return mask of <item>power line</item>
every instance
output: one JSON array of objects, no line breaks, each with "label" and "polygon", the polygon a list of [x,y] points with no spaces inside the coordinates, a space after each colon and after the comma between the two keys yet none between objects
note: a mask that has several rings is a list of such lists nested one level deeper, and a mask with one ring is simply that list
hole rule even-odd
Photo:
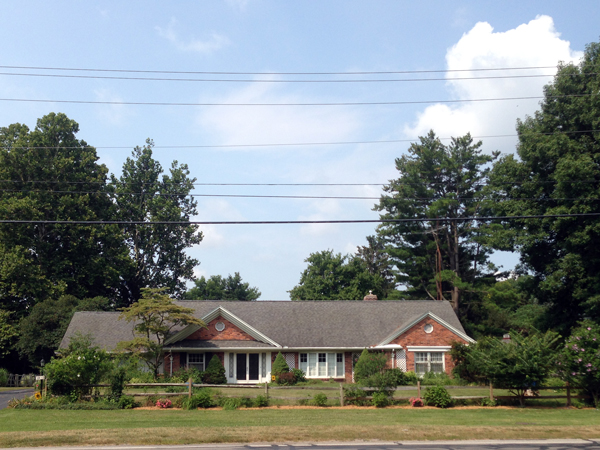
[{"label": "power line", "polygon": [[[319,196],[297,195],[271,195],[249,194],[196,194],[174,193],[132,192],[79,191],[49,190],[16,190],[0,189],[0,192],[19,193],[63,194],[94,195],[104,195],[112,197],[117,196],[146,196],[154,198],[157,197],[181,197],[182,195],[186,197],[247,198],[299,199],[327,199],[350,200],[380,200],[381,196],[377,197],[363,196]],[[445,197],[430,198],[428,197],[385,197],[393,200],[433,202],[439,200],[450,200],[473,201],[479,202],[492,200],[496,201],[499,199],[482,197],[457,197],[449,196]],[[505,200],[532,201],[599,201],[600,198],[581,197],[563,198],[543,197],[545,198],[508,198]]]},{"label": "power line", "polygon": [[45,224],[68,225],[175,225],[183,226],[196,225],[274,225],[297,224],[345,224],[368,223],[392,223],[415,222],[451,222],[474,221],[489,221],[523,219],[536,219],[557,218],[580,217],[599,217],[600,213],[584,213],[580,214],[562,214],[540,215],[501,216],[491,217],[447,217],[396,219],[366,219],[344,220],[301,220],[279,221],[155,221],[151,222],[143,221],[76,221],[54,220],[24,220],[0,219],[0,223],[13,224]]},{"label": "power line", "polygon": [[530,66],[495,68],[446,69],[430,70],[410,70],[388,71],[358,71],[336,72],[246,72],[224,71],[176,71],[154,70],[121,69],[75,68],[51,67],[29,66],[20,66],[0,65],[0,68],[5,69],[49,70],[68,71],[102,72],[121,73],[140,73],[163,74],[204,75],[304,75],[308,76],[317,75],[372,75],[395,74],[437,73],[472,72],[522,70],[556,69],[556,66]]},{"label": "power line", "polygon": [[[401,143],[408,143],[417,142],[419,138],[411,139],[398,139],[367,141],[351,141],[317,142],[281,143],[236,144],[198,145],[156,145],[151,148],[155,149],[181,149],[224,148],[263,147],[309,146],[336,145],[351,145]],[[557,135],[593,133],[600,132],[600,128],[590,130],[559,131],[547,132],[531,132],[530,135],[550,136]],[[81,146],[28,146],[20,148],[35,149],[81,149]],[[470,136],[474,139],[481,139],[502,138],[517,137],[519,134],[501,134],[497,135],[488,135]],[[82,148],[90,148],[107,150],[132,149],[136,145],[128,146],[88,146]],[[441,141],[453,139],[455,137],[435,137]],[[4,146],[0,145],[0,148],[13,148],[13,146]]]},{"label": "power line", "polygon": [[404,101],[376,102],[341,102],[319,103],[187,103],[165,102],[134,102],[112,101],[70,100],[27,99],[5,98],[0,98],[0,101],[15,102],[50,103],[75,104],[97,104],[120,105],[153,106],[232,106],[236,107],[273,106],[377,106],[385,106],[440,103],[447,104],[461,103],[503,101],[551,99],[587,97],[597,94],[569,94],[571,95],[547,96],[537,96],[515,97],[451,100],[426,100]]},{"label": "power line", "polygon": [[[476,80],[503,79],[552,77],[556,74],[503,75],[491,76],[467,77],[441,78],[410,78],[378,79],[320,79],[316,80],[304,79],[226,79],[178,78],[142,77],[110,76],[88,75],[49,74],[27,73],[0,72],[0,75],[13,76],[36,77],[79,79],[101,79],[118,80],[141,81],[164,81],[187,82],[195,82],[244,83],[383,83],[445,81]],[[583,75],[597,75],[597,73],[586,73]],[[574,76],[580,74],[571,74]]]}]

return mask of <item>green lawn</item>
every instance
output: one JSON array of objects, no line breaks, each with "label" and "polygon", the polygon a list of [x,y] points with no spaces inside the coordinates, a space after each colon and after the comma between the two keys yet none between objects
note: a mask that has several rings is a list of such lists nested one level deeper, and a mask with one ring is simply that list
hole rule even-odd
[{"label": "green lawn", "polygon": [[50,410],[0,410],[0,447],[59,445],[101,445],[124,444],[134,445],[167,444],[171,445],[216,442],[305,441],[372,439],[382,440],[516,438],[600,438],[600,411],[593,409],[479,408],[475,409],[453,409],[443,410],[431,408],[341,409],[328,408],[312,409],[299,409],[270,408],[266,409],[242,409],[234,411],[212,410],[185,411],[175,410],[64,411]]}]

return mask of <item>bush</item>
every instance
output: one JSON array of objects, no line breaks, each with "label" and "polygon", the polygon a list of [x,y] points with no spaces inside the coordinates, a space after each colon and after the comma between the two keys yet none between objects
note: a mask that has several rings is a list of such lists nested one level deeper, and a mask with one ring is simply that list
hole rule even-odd
[{"label": "bush", "polygon": [[199,371],[196,367],[190,367],[188,368],[181,368],[173,373],[171,376],[165,378],[165,380],[170,380],[167,382],[178,383],[187,383],[191,377],[194,384],[202,384],[204,381],[204,373]]},{"label": "bush", "polygon": [[0,387],[6,386],[8,385],[9,373],[7,369],[1,368],[0,369]]},{"label": "bush", "polygon": [[262,395],[258,395],[254,400],[253,402],[253,406],[256,407],[260,408],[261,407],[267,407],[269,406],[269,402],[267,397]]},{"label": "bush", "polygon": [[372,404],[377,407],[384,407],[388,406],[390,402],[387,394],[383,392],[374,392],[372,398]]},{"label": "bush", "polygon": [[417,398],[413,397],[409,399],[409,402],[412,407],[420,407],[424,406],[423,401],[421,398]]},{"label": "bush", "polygon": [[324,394],[319,393],[314,396],[312,400],[313,405],[320,407],[323,407],[327,405],[327,396]]},{"label": "bush", "polygon": [[343,387],[344,395],[344,400],[346,404],[351,405],[364,406],[368,404],[368,402],[365,398],[365,392],[356,385],[347,385]]},{"label": "bush", "polygon": [[223,400],[221,405],[224,410],[235,410],[242,406],[242,400],[243,399],[230,397],[230,398],[225,397]]},{"label": "bush", "polygon": [[416,385],[419,380],[419,378],[414,371],[408,371],[404,373],[404,379],[406,383],[406,385]]},{"label": "bush", "polygon": [[283,356],[281,352],[279,352],[276,357],[272,365],[271,375],[277,379],[281,374],[289,372],[289,367]]},{"label": "bush", "polygon": [[433,386],[434,385],[453,385],[457,382],[451,378],[445,373],[425,372],[421,380],[421,385]]},{"label": "bush", "polygon": [[125,385],[126,379],[126,372],[124,368],[115,368],[110,376],[110,389],[109,393],[108,398],[114,401],[118,402],[122,396]]},{"label": "bush", "polygon": [[497,401],[492,399],[491,401],[489,398],[482,398],[480,404],[481,406],[485,406],[494,407],[498,405]]},{"label": "bush", "polygon": [[365,349],[364,349],[357,362],[354,369],[354,377],[356,382],[361,382],[376,374],[384,372],[387,362],[387,356],[383,353],[372,353]]},{"label": "bush", "polygon": [[276,383],[280,385],[295,385],[296,383],[295,377],[293,373],[291,372],[283,372],[276,376]]},{"label": "bush", "polygon": [[216,405],[212,398],[210,391],[207,389],[200,389],[193,394],[192,397],[184,399],[181,406],[184,409],[189,410],[193,410],[199,408],[210,408],[216,406]]},{"label": "bush", "polygon": [[119,399],[117,403],[119,408],[122,409],[131,409],[138,405],[139,404],[135,401],[133,396],[124,395],[119,398]]},{"label": "bush", "polygon": [[306,382],[305,372],[300,369],[291,369],[291,373],[293,373],[294,377],[295,383]]},{"label": "bush", "polygon": [[218,356],[217,355],[213,355],[203,375],[203,379],[204,383],[209,384],[227,384],[227,379],[225,375],[225,369]]},{"label": "bush", "polygon": [[446,408],[452,406],[452,399],[447,389],[440,385],[427,388],[423,397],[426,403],[431,406],[435,406],[441,408]]},{"label": "bush", "polygon": [[158,400],[157,401],[155,405],[158,407],[163,408],[171,408],[172,406],[172,402],[170,399],[166,398],[162,398]]}]

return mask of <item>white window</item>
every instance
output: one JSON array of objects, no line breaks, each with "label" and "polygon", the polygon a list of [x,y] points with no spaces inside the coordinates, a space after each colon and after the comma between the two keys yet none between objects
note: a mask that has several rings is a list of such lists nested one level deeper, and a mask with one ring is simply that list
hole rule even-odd
[{"label": "white window", "polygon": [[300,353],[299,360],[299,368],[310,378],[337,378],[344,377],[345,373],[344,368],[344,358],[343,353]]},{"label": "white window", "polygon": [[427,372],[442,373],[444,372],[444,352],[415,352],[415,372],[418,374],[423,374]]},{"label": "white window", "polygon": [[188,367],[192,367],[202,372],[205,368],[204,361],[204,354],[202,353],[197,354],[195,353],[188,353]]}]

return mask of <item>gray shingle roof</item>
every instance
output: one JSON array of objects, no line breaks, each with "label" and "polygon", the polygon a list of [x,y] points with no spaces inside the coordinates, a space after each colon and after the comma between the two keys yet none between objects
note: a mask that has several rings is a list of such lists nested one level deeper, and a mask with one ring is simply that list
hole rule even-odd
[{"label": "gray shingle roof", "polygon": [[[179,301],[181,305],[192,308],[196,317],[202,318],[217,308],[222,307],[280,345],[295,348],[330,347],[339,348],[362,348],[380,343],[383,339],[427,312],[431,312],[464,334],[463,328],[448,302],[424,300],[417,301],[258,301],[254,302],[232,301]],[[89,333],[93,336],[95,344],[108,350],[113,350],[119,341],[131,339],[133,325],[123,320],[118,320],[119,313],[111,312],[76,312],[61,343],[61,347],[65,347],[75,332]]]}]

